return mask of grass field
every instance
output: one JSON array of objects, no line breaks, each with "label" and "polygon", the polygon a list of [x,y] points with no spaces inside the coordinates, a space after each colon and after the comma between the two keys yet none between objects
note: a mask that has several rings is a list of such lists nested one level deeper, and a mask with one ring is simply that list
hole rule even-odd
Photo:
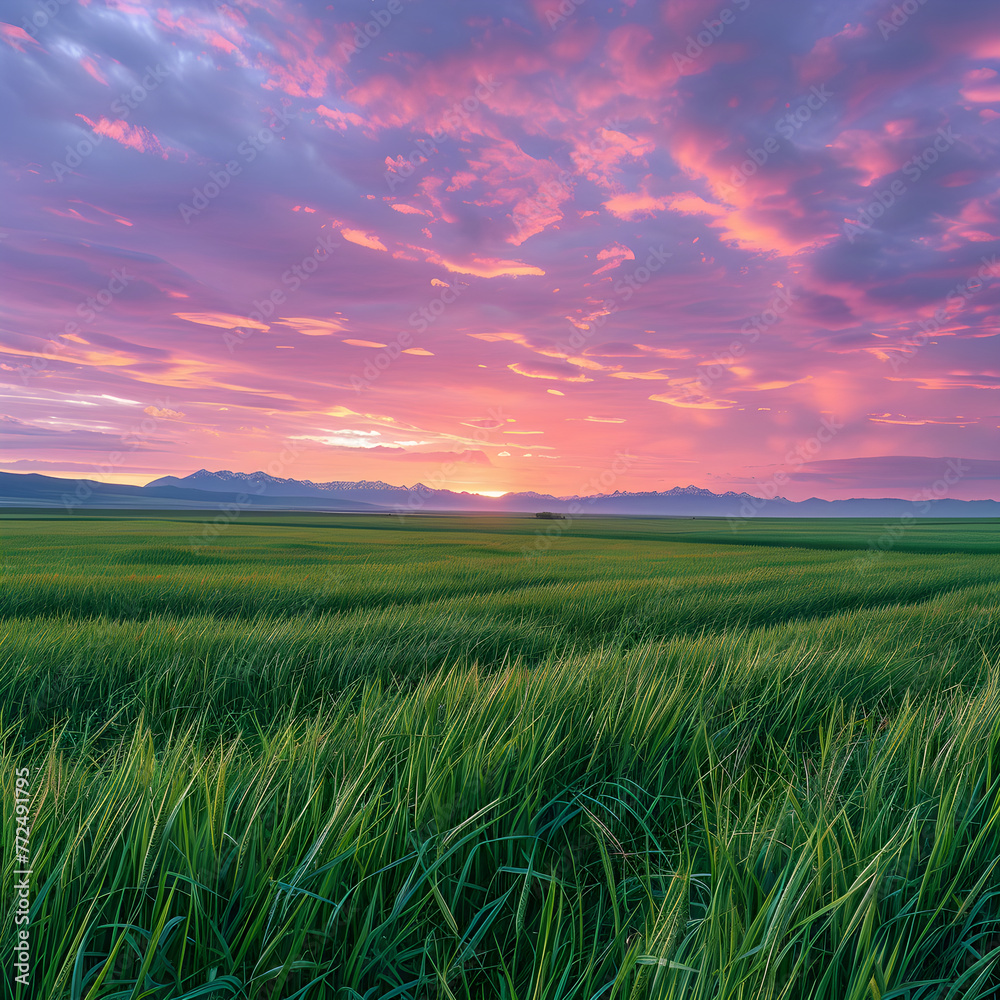
[{"label": "grass field", "polygon": [[31,997],[84,998],[502,998],[506,1000],[615,1000],[619,998],[903,1000],[1000,996],[1000,523],[983,521],[854,522],[583,519],[549,525],[523,518],[247,514],[206,534],[199,516],[6,512],[0,515],[3,561],[0,693],[4,799],[3,954],[14,949],[16,774],[26,767],[31,819]]}]

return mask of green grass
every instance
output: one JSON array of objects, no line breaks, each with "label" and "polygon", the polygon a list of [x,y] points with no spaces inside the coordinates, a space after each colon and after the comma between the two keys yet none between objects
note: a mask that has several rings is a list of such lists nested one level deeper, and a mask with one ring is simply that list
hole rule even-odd
[{"label": "green grass", "polygon": [[[33,865],[33,996],[69,999],[501,997],[507,1000],[616,1000],[620,998],[882,1000],[995,997],[1000,983],[1000,523],[916,521],[877,559],[865,554],[896,523],[590,519],[550,525],[519,518],[244,515],[206,541],[197,515],[7,515],[3,518],[0,658],[5,906],[13,899],[14,771],[30,767]],[[5,956],[13,949],[13,905],[0,931]]]}]

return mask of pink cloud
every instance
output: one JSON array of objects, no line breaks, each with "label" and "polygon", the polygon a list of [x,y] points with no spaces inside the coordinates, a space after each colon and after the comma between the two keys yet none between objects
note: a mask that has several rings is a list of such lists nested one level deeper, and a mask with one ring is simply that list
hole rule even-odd
[{"label": "pink cloud", "polygon": [[30,44],[35,45],[41,48],[40,43],[26,32],[23,28],[4,22],[0,22],[0,36],[11,46],[21,52],[25,52],[24,44]]},{"label": "pink cloud", "polygon": [[655,197],[645,193],[634,192],[615,195],[604,201],[603,206],[612,214],[621,219],[627,221],[650,216],[665,209],[669,202],[669,197]]},{"label": "pink cloud", "polygon": [[582,374],[571,375],[555,365],[514,363],[507,366],[509,370],[528,378],[580,383],[593,381]]},{"label": "pink cloud", "polygon": [[390,207],[394,210],[402,214],[433,216],[433,212],[403,203],[393,203]]},{"label": "pink cloud", "polygon": [[320,103],[315,110],[332,126],[342,131],[346,130],[348,126],[367,127],[369,123],[361,116],[353,112],[346,112],[330,108]]},{"label": "pink cloud", "polygon": [[629,248],[619,243],[614,242],[597,253],[597,260],[603,260],[608,262],[594,271],[593,274],[599,274],[615,268],[619,266],[626,260],[635,260],[635,255]]},{"label": "pink cloud", "polygon": [[520,261],[495,258],[481,258],[473,256],[465,261],[449,260],[430,251],[426,259],[443,267],[453,273],[466,274],[487,278],[535,275],[540,276],[545,274],[544,270],[537,266]]},{"label": "pink cloud", "polygon": [[343,226],[341,233],[345,240],[367,248],[387,252],[387,248],[383,242],[374,234],[355,229],[350,229]]},{"label": "pink cloud", "polygon": [[[430,473],[462,448],[507,454],[494,465],[463,462],[448,485],[487,491],[530,488],[570,494],[628,445],[641,453],[621,488],[736,482],[813,434],[822,413],[846,422],[824,457],[954,453],[956,439],[987,455],[997,431],[995,347],[1000,315],[994,279],[961,304],[946,306],[948,290],[972,274],[1000,235],[992,142],[1000,35],[990,18],[928,4],[885,40],[872,20],[835,3],[836,33],[823,32],[804,9],[746,12],[687,66],[672,58],[721,8],[710,0],[577,8],[551,29],[546,14],[556,0],[533,0],[526,18],[486,12],[456,18],[442,34],[432,8],[412,3],[362,49],[350,50],[359,25],[282,0],[206,5],[112,0],[76,6],[79,55],[44,50],[12,26],[1,27],[15,72],[29,78],[43,67],[51,86],[19,90],[9,135],[8,174],[19,193],[7,231],[10,274],[0,360],[13,383],[34,358],[46,362],[12,403],[27,420],[106,428],[45,446],[46,460],[69,462],[88,441],[94,463],[145,409],[186,415],[163,419],[162,472],[224,466],[235,453],[245,468],[267,468],[286,440],[312,433],[294,473],[304,478],[397,478],[400,467]],[[948,123],[963,135],[896,205],[852,243],[842,228]],[[172,151],[182,93],[169,86],[127,115],[106,108],[155,59],[183,74],[197,107],[185,115],[183,156]],[[60,182],[37,150],[66,148],[66,124],[80,108],[105,147]],[[233,157],[245,168],[187,227],[174,207]],[[821,84],[835,96],[788,138],[774,122]],[[77,311],[121,266],[137,276],[83,324]],[[274,122],[277,108],[288,118],[252,163],[244,163],[237,143]],[[335,228],[335,259],[286,282],[286,276]],[[335,414],[344,436],[378,445],[341,448],[316,439]],[[637,265],[660,242],[669,243],[670,260],[645,282]],[[254,325],[243,314],[278,288],[287,299]],[[760,169],[737,172],[768,136],[778,143]],[[759,327],[782,288],[792,305]],[[241,327],[248,335],[226,351],[224,333]],[[397,359],[371,379],[380,351]],[[62,36],[58,24],[39,38],[48,46]],[[941,327],[911,349],[929,320]]]},{"label": "pink cloud", "polygon": [[93,59],[89,57],[85,57],[79,61],[81,66],[93,79],[104,85],[108,85],[107,81],[101,73]]},{"label": "pink cloud", "polygon": [[238,315],[225,313],[193,312],[175,312],[174,316],[192,323],[227,329],[245,328],[265,331],[269,330],[269,325]]},{"label": "pink cloud", "polygon": [[108,137],[126,147],[144,153],[154,153],[166,160],[168,155],[158,138],[148,129],[140,125],[135,125],[123,120],[110,120],[102,116],[96,123],[83,114],[76,115],[87,123],[97,135]]}]

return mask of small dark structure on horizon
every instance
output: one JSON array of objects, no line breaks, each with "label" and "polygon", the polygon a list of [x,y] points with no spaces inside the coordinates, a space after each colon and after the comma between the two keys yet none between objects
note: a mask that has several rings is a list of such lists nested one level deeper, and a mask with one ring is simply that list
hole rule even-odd
[{"label": "small dark structure on horizon", "polygon": [[565,519],[565,515],[561,513],[547,512],[537,512],[534,516],[541,519]]}]

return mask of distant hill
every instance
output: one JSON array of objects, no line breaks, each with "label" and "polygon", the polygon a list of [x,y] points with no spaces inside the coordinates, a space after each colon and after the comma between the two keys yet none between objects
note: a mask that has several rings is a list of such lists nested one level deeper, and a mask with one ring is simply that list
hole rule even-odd
[{"label": "distant hill", "polygon": [[560,497],[534,492],[510,493],[498,498],[434,489],[419,483],[411,487],[395,486],[379,481],[334,481],[322,483],[274,477],[262,472],[246,473],[226,471],[213,472],[203,469],[183,478],[165,477],[149,484],[148,488],[171,486],[212,491],[243,490],[268,497],[324,497],[355,501],[362,500],[396,510],[526,512],[576,513],[618,515],[822,517],[893,517],[911,514],[941,517],[1000,517],[1000,502],[989,500],[939,500],[924,504],[895,498],[828,500],[816,498],[795,502],[779,497],[765,501],[748,493],[728,491],[720,494],[691,485],[660,492],[615,491],[611,494]]},{"label": "distant hill", "polygon": [[765,501],[748,494],[729,491],[719,494],[690,485],[659,492],[622,492],[584,496],[557,497],[535,492],[511,493],[498,498],[431,488],[419,483],[409,488],[378,481],[334,481],[323,483],[274,477],[262,472],[249,473],[201,470],[182,478],[167,476],[141,487],[54,478],[36,474],[0,473],[0,505],[80,508],[219,509],[229,506],[340,512],[436,512],[459,511],[504,513],[549,511],[562,514],[743,517],[756,516],[779,517],[1000,517],[1000,502],[989,500],[940,500],[918,503],[896,498],[790,501],[780,497]]},{"label": "distant hill", "polygon": [[357,500],[346,501],[308,496],[286,499],[272,496],[256,495],[237,490],[207,490],[169,484],[159,486],[151,484],[141,487],[116,484],[104,484],[90,480],[69,480],[35,474],[0,473],[0,506],[59,507],[68,509],[89,508],[210,509],[250,506],[269,508],[335,511],[340,512],[385,511],[378,505]]}]

